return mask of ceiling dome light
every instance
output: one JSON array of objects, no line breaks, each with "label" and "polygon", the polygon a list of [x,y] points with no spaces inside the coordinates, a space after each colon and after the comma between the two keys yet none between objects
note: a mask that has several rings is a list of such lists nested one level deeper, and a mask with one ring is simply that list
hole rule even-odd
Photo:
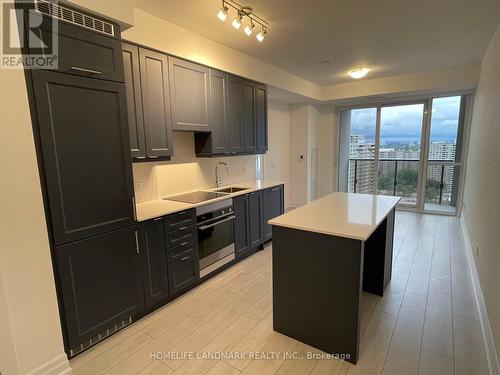
[{"label": "ceiling dome light", "polygon": [[252,22],[244,28],[244,31],[247,36],[250,36],[252,33],[255,26],[256,25]]},{"label": "ceiling dome light", "polygon": [[349,72],[350,77],[354,79],[359,79],[364,77],[368,74],[369,70],[370,69],[365,68],[361,68],[361,69],[354,70]]},{"label": "ceiling dome light", "polygon": [[228,8],[223,2],[223,6],[220,9],[217,15],[217,16],[220,20],[224,22],[226,19],[228,15]]},{"label": "ceiling dome light", "polygon": [[256,35],[256,39],[260,42],[262,42],[264,40],[267,33],[268,32],[264,29],[262,29],[261,32],[260,32]]},{"label": "ceiling dome light", "polygon": [[239,29],[241,25],[242,20],[242,16],[240,12],[237,17],[233,20],[232,25],[235,29]]}]

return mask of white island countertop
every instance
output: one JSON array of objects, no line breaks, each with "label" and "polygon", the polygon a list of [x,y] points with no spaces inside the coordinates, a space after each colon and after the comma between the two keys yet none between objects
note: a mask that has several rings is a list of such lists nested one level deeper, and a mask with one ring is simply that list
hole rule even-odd
[{"label": "white island countertop", "polygon": [[273,225],[313,232],[366,241],[399,201],[399,197],[363,194],[343,193],[332,193],[269,221]]},{"label": "white island countertop", "polygon": [[[273,187],[285,184],[281,181],[257,180],[221,186],[220,188],[205,189],[205,191],[212,191],[219,189],[230,187],[237,187],[246,188],[244,190],[213,199],[193,204],[167,200],[163,199],[159,199],[138,203],[136,205],[136,221],[140,222],[181,211],[209,204],[219,201],[250,193],[256,191]],[[189,191],[176,193],[175,195],[191,192]]]}]

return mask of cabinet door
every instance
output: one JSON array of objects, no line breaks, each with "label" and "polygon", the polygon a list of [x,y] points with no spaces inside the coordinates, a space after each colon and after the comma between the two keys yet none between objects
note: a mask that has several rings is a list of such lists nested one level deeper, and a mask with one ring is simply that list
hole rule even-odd
[{"label": "cabinet door", "polygon": [[270,220],[278,216],[282,215],[284,211],[283,202],[283,193],[284,195],[283,185],[264,190],[263,194],[264,204],[263,203],[264,211],[264,241],[269,241],[272,237],[272,226],[267,222]]},{"label": "cabinet door", "polygon": [[139,62],[139,47],[126,43],[122,43],[123,52],[124,70],[127,100],[128,118],[130,143],[131,153],[132,157],[140,159],[146,157],[146,149],[144,127],[141,92]]},{"label": "cabinet door", "polygon": [[152,158],[162,156],[170,156],[173,154],[172,145],[172,126],[169,87],[168,70],[168,59],[167,55],[141,48],[139,49],[140,59],[141,88],[143,103],[144,121],[147,155]]},{"label": "cabinet door", "polygon": [[264,233],[263,226],[263,194],[261,190],[256,192],[250,193],[249,198],[249,230],[250,244],[252,248],[253,248],[259,245],[263,242],[263,237]]},{"label": "cabinet door", "polygon": [[267,94],[267,88],[265,85],[257,84],[256,87],[256,151],[259,153],[265,153],[268,149],[268,131]]},{"label": "cabinet door", "polygon": [[163,217],[158,219],[144,223],[140,232],[140,252],[142,256],[144,283],[144,293],[146,304],[148,307],[164,300],[169,296],[169,292],[166,249],[165,236],[163,222]]},{"label": "cabinet door", "polygon": [[[58,49],[58,71],[71,74],[100,79],[120,82],[124,82],[122,51],[120,39],[119,26],[114,24],[115,32],[118,34],[113,37],[109,36],[85,29],[79,26],[68,24],[64,22],[58,22],[58,31],[57,35]],[[42,42],[47,45],[51,45],[53,28],[42,25],[40,35]],[[43,16],[43,22],[49,24],[53,22],[53,18]],[[32,33],[32,31],[26,30],[27,32]]]},{"label": "cabinet door", "polygon": [[251,250],[249,234],[250,236],[249,219],[249,194],[243,196],[237,197],[233,199],[233,210],[236,217],[234,226],[235,234],[235,247],[236,257],[244,256]]},{"label": "cabinet door", "polygon": [[255,97],[256,99],[255,91],[256,87],[254,82],[247,81],[243,80],[241,84],[242,88],[242,119],[244,139],[243,151],[247,153],[252,153],[256,151],[256,127],[255,112],[256,108],[255,103]]},{"label": "cabinet door", "polygon": [[88,237],[123,227],[134,223],[133,203],[133,188],[127,117],[126,93],[124,84],[75,76],[48,71],[37,70],[32,73],[33,77],[37,115],[41,141],[47,189],[55,243],[60,244]]},{"label": "cabinet door", "polygon": [[227,95],[228,85],[228,74],[211,69],[210,70],[210,98],[211,108],[212,130],[211,138],[212,146],[212,153],[217,154],[224,154],[229,152],[229,138],[227,122],[227,113],[228,99]]},{"label": "cabinet door", "polygon": [[210,131],[209,114],[209,69],[203,66],[172,57],[169,57],[169,73],[170,89],[172,108],[173,130],[198,131]]},{"label": "cabinet door", "polygon": [[228,118],[229,140],[229,148],[231,153],[243,152],[244,148],[244,135],[243,131],[242,102],[243,96],[241,81],[238,77],[229,76],[228,83]]},{"label": "cabinet door", "polygon": [[195,284],[199,279],[199,259],[196,251],[190,254],[185,256],[178,260],[170,262],[168,266],[169,280],[170,290],[172,294],[183,290]]},{"label": "cabinet door", "polygon": [[107,330],[112,332],[118,327],[131,322],[134,316],[142,311],[144,307],[143,288],[141,276],[140,256],[137,251],[134,226],[60,246],[55,248],[64,312],[64,319],[69,347],[74,352],[80,351],[80,344],[85,348],[89,343],[99,340],[99,335],[106,338]]}]

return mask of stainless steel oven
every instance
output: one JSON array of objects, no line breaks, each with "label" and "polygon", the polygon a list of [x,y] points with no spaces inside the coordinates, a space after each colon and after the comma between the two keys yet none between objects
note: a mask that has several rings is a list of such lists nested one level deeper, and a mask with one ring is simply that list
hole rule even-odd
[{"label": "stainless steel oven", "polygon": [[200,277],[207,275],[230,261],[235,259],[234,234],[234,215],[232,205],[232,199],[228,199],[223,201],[218,202],[196,208],[197,220],[198,241],[200,270]]}]

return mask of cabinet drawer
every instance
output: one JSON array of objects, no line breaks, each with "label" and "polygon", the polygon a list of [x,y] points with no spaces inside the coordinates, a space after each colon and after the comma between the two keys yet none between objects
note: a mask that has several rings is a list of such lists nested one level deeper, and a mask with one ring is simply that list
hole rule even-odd
[{"label": "cabinet drawer", "polygon": [[179,229],[182,229],[191,225],[195,224],[196,220],[196,213],[194,209],[188,209],[190,210],[183,211],[175,214],[169,215],[165,217],[165,231],[168,232]]},{"label": "cabinet drawer", "polygon": [[172,294],[180,291],[187,288],[192,285],[196,283],[199,278],[199,261],[196,252],[190,255],[187,255],[169,264],[168,267],[169,282],[170,290]]},{"label": "cabinet drawer", "polygon": [[[58,41],[59,45],[58,56],[58,71],[83,76],[113,81],[124,82],[124,74],[121,41],[112,37],[106,36],[93,31],[89,31],[76,26],[66,24],[63,22],[59,22],[58,27]],[[41,27],[41,40],[49,42],[52,37],[52,30]],[[115,24],[115,30],[117,30],[119,36],[119,29]]]},{"label": "cabinet drawer", "polygon": [[193,253],[197,252],[198,248],[196,239],[189,241],[183,241],[180,245],[173,247],[167,249],[167,260],[169,263],[173,260],[177,260]]},{"label": "cabinet drawer", "polygon": [[172,248],[184,244],[185,242],[197,240],[197,227],[194,225],[187,227],[182,227],[177,230],[170,232],[166,233],[166,244],[167,248]]}]

